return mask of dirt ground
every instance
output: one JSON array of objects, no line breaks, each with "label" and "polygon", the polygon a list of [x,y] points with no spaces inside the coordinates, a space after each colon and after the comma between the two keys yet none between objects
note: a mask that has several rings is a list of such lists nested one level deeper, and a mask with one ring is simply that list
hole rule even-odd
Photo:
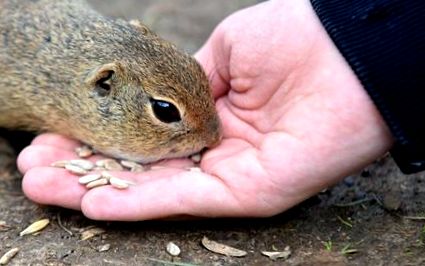
[{"label": "dirt ground", "polygon": [[[28,137],[15,132],[9,133],[2,132],[0,139],[0,256],[11,248],[19,247],[21,251],[11,260],[10,265],[305,265],[425,265],[425,214],[423,204],[425,197],[425,174],[406,176],[402,175],[389,157],[384,158],[355,175],[347,177],[344,181],[287,212],[269,219],[228,219],[172,222],[160,221],[129,223],[94,222],[85,218],[77,212],[51,207],[39,206],[29,201],[23,196],[20,186],[21,175],[15,170],[16,153],[11,144],[18,149],[27,143]],[[193,52],[202,44],[219,21],[232,11],[257,2],[245,0],[222,0],[218,1],[196,0],[128,0],[124,1],[100,0],[90,0],[98,9],[109,15],[131,18],[141,18],[155,30],[188,51]],[[245,250],[249,253],[243,258],[228,257],[212,253],[201,246],[200,242],[203,236],[219,242]],[[31,223],[42,218],[49,218],[52,222],[40,234],[20,237],[18,233]],[[289,246],[291,257],[274,261],[262,255],[261,251],[281,250]],[[92,227],[101,228],[104,232],[85,241],[80,240],[82,232]],[[183,250],[178,257],[172,257],[164,249],[171,240]]]}]

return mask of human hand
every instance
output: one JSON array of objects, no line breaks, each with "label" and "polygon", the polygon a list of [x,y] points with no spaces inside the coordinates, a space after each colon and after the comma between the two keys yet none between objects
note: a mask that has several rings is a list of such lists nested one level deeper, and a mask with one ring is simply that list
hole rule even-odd
[{"label": "human hand", "polygon": [[197,56],[209,75],[217,102],[217,109],[223,124],[224,139],[220,145],[204,154],[201,164],[204,173],[186,171],[178,167],[191,163],[184,160],[172,161],[173,167],[142,173],[115,173],[120,177],[134,181],[135,185],[124,191],[105,186],[89,190],[78,184],[76,177],[61,169],[47,167],[52,161],[74,158],[73,150],[79,143],[54,134],[41,135],[20,154],[18,162],[20,170],[24,173],[23,188],[26,195],[36,202],[81,210],[88,218],[106,220],[142,220],[184,215],[206,217],[229,216],[269,216],[282,212],[363,167],[387,151],[392,143],[391,135],[380,115],[350,68],[331,41],[312,9],[308,0],[292,1],[275,0],[266,2],[234,14],[220,24]]}]

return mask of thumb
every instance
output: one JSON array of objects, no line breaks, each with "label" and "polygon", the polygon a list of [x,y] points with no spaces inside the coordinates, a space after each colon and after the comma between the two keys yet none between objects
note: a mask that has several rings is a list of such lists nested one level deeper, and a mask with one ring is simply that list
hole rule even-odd
[{"label": "thumb", "polygon": [[194,55],[203,68],[210,82],[211,87],[214,98],[216,99],[223,95],[227,93],[230,87],[229,82],[230,82],[229,67],[229,49],[226,48],[223,36],[222,31],[216,29],[207,41],[199,51]]}]

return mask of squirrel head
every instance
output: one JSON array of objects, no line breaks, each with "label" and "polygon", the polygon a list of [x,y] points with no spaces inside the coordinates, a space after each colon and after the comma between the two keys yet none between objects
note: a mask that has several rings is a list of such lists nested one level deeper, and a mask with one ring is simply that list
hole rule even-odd
[{"label": "squirrel head", "polygon": [[167,158],[182,157],[198,152],[204,148],[215,146],[221,139],[221,128],[208,80],[200,65],[189,55],[178,50],[173,45],[155,36],[148,41],[140,42],[137,49],[131,49],[135,53],[131,54],[124,52],[121,58],[85,69],[78,94],[80,112],[76,111],[72,127],[72,135],[101,152],[111,156],[143,162],[149,162]]}]

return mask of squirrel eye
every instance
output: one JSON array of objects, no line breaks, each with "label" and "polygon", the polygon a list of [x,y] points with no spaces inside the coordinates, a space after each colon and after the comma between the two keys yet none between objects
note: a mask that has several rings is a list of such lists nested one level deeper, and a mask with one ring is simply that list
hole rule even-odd
[{"label": "squirrel eye", "polygon": [[151,99],[151,103],[153,111],[156,117],[157,118],[161,121],[165,123],[169,123],[181,121],[181,117],[178,109],[171,103],[166,101],[160,100]]},{"label": "squirrel eye", "polygon": [[108,96],[111,90],[111,85],[110,80],[112,76],[114,73],[114,71],[108,71],[107,75],[104,77],[96,81],[95,89],[100,96]]}]

